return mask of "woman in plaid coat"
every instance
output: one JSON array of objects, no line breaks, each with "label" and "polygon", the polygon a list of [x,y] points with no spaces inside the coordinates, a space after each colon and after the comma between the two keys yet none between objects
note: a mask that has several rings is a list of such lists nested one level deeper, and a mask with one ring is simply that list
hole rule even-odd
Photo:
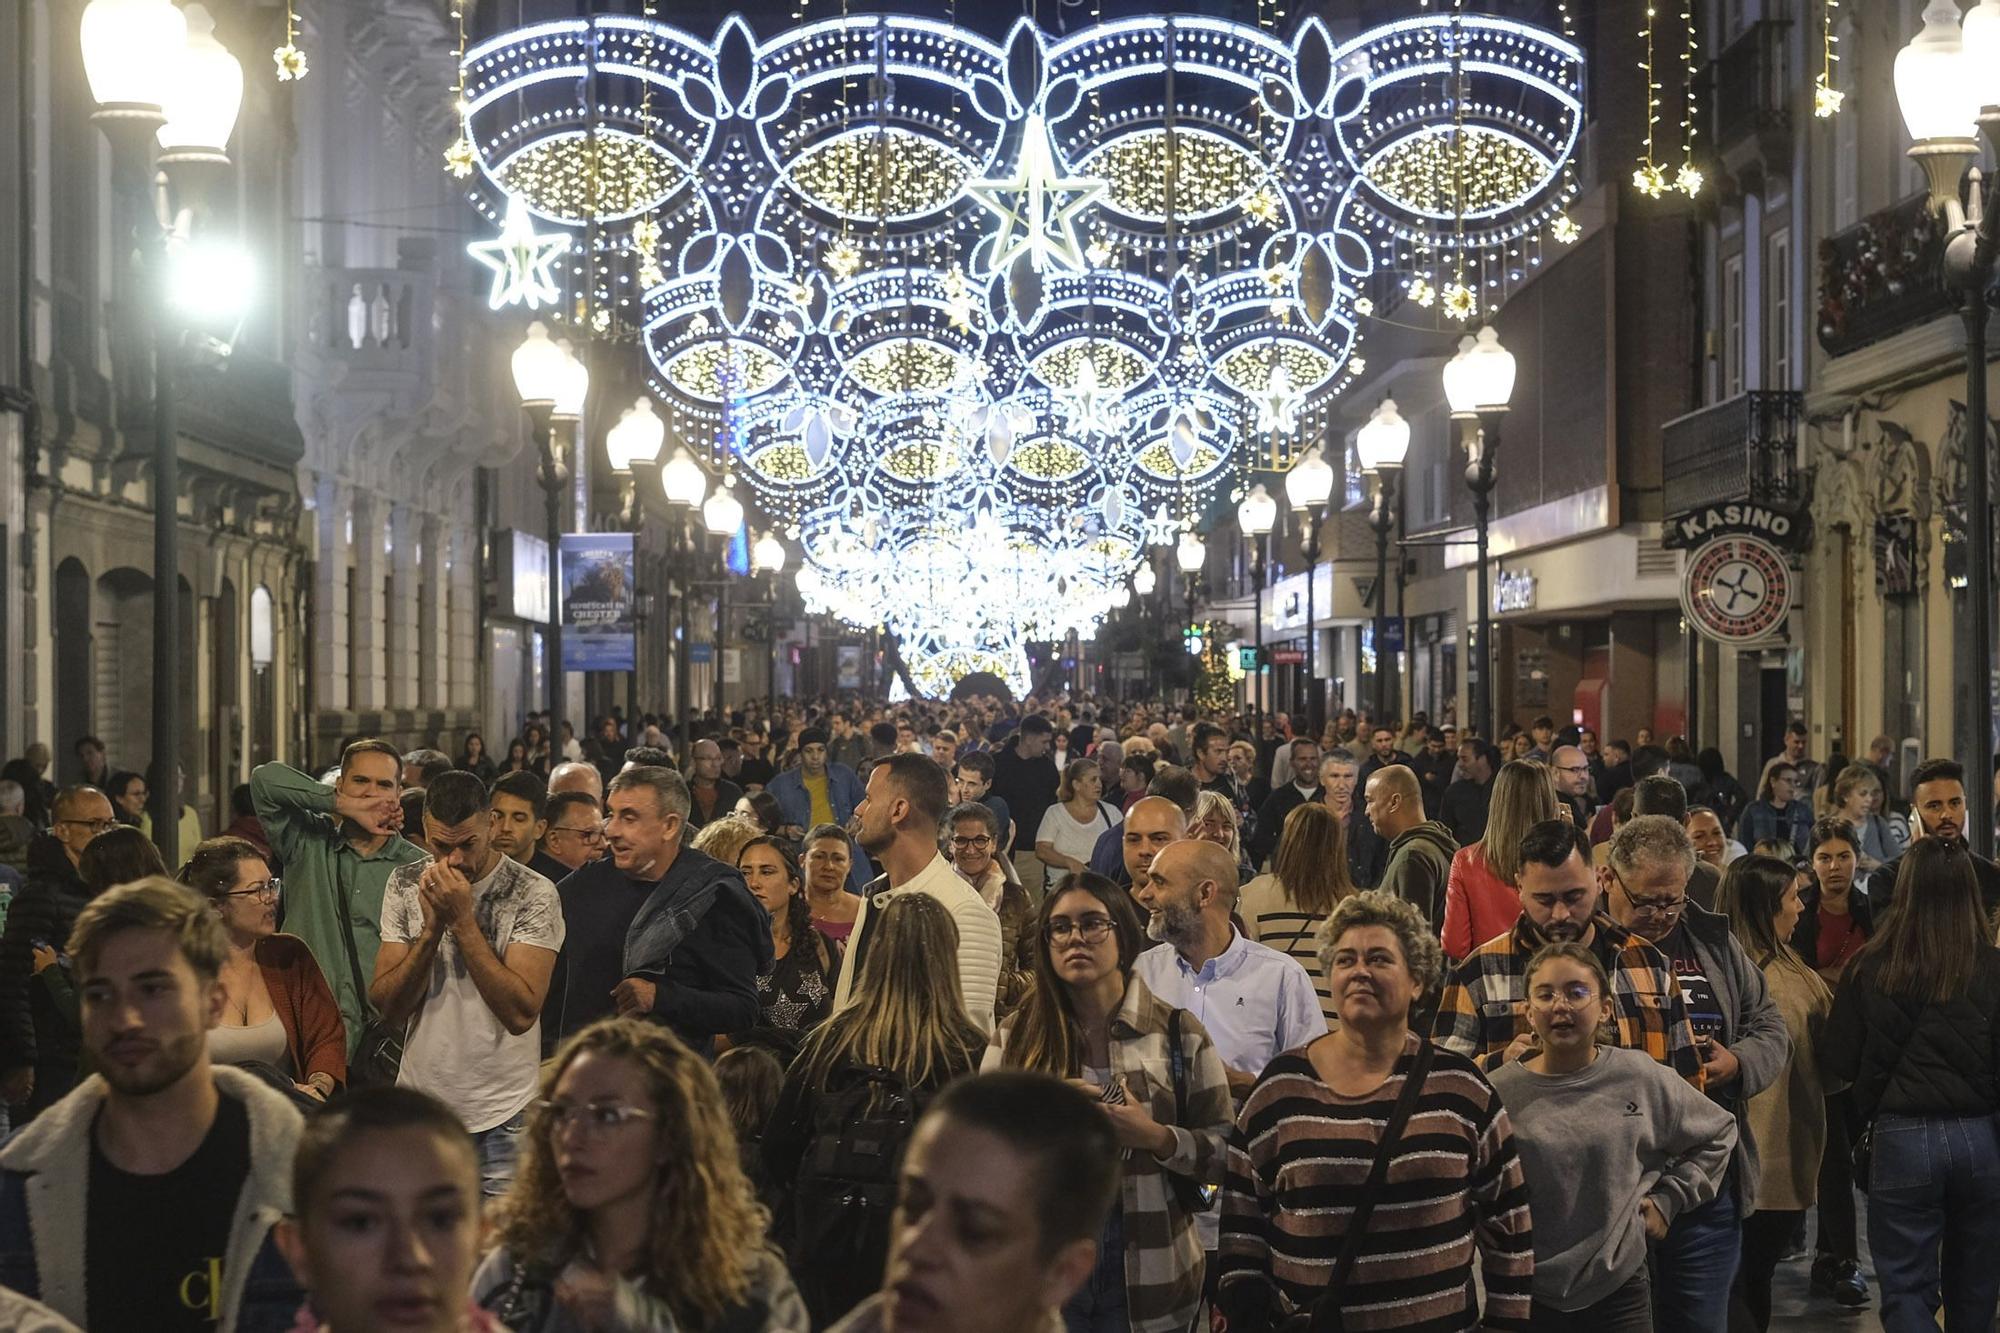
[{"label": "woman in plaid coat", "polygon": [[1121,1194],[1102,1235],[1097,1271],[1062,1311],[1068,1333],[1180,1333],[1193,1323],[1201,1298],[1205,1263],[1191,1212],[1202,1205],[1202,1186],[1219,1184],[1233,1109],[1221,1060],[1199,1021],[1154,997],[1131,969],[1148,942],[1128,894],[1100,875],[1073,873],[1046,895],[1036,922],[1035,982],[1022,1008],[998,1028],[983,1067],[1035,1069],[1078,1082],[1098,1098],[1124,1150]]}]

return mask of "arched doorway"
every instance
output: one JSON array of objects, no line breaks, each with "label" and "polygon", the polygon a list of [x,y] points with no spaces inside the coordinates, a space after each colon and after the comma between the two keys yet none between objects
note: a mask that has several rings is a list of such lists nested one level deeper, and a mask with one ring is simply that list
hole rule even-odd
[{"label": "arched doorway", "polygon": [[92,603],[91,578],[80,560],[73,557],[63,560],[55,571],[53,613],[54,657],[54,712],[57,767],[66,782],[79,776],[73,749],[76,739],[93,732]]},{"label": "arched doorway", "polygon": [[143,772],[151,761],[151,694],[153,674],[152,578],[132,567],[119,567],[97,577],[90,612],[90,650],[86,668],[76,679],[89,682],[92,729],[105,742],[113,767]]}]

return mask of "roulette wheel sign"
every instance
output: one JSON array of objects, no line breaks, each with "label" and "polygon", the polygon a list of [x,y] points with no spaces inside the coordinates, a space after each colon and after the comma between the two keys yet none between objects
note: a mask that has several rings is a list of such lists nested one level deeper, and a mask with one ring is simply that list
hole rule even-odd
[{"label": "roulette wheel sign", "polygon": [[1793,576],[1786,555],[1769,542],[1751,535],[1733,534],[1714,538],[1696,549],[1688,561],[1682,588],[1683,607],[1689,621],[1705,635],[1718,642],[1742,644],[1771,640],[1782,630],[1791,598]]}]

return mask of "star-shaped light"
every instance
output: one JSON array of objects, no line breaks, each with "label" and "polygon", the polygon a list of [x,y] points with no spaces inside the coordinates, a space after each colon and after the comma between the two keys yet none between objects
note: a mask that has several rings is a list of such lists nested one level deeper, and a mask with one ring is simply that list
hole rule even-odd
[{"label": "star-shaped light", "polygon": [[993,271],[1006,271],[1025,253],[1038,273],[1050,265],[1071,272],[1085,272],[1089,264],[1077,231],[1077,217],[1108,188],[1104,178],[1062,176],[1054,143],[1041,112],[1032,112],[1024,122],[1019,154],[1012,176],[969,181],[965,189],[975,202],[995,215],[1001,222],[990,253]]},{"label": "star-shaped light", "polygon": [[1659,166],[1650,161],[1645,161],[1634,171],[1633,184],[1636,189],[1649,197],[1657,199],[1663,196],[1669,188],[1665,174]]},{"label": "star-shaped light", "polygon": [[1443,308],[1450,317],[1462,322],[1470,319],[1477,311],[1477,300],[1472,288],[1462,283],[1456,282],[1446,287],[1442,295]]},{"label": "star-shaped light", "polygon": [[1411,280],[1406,287],[1407,296],[1420,307],[1428,310],[1435,302],[1437,293],[1427,278],[1418,277]]},{"label": "star-shaped light", "polygon": [[511,200],[499,238],[467,244],[467,253],[495,274],[488,305],[497,310],[520,302],[532,310],[558,303],[562,294],[552,271],[557,260],[569,250],[570,240],[565,233],[537,234],[526,206],[519,199]]},{"label": "star-shaped light", "polygon": [[859,269],[862,259],[860,252],[850,241],[843,237],[825,254],[825,264],[838,280],[845,281]]},{"label": "star-shaped light", "polygon": [[1691,197],[1698,195],[1705,181],[1705,175],[1690,163],[1684,163],[1679,167],[1674,183],[1674,188]]},{"label": "star-shaped light", "polygon": [[1257,408],[1257,432],[1268,435],[1287,435],[1296,430],[1300,397],[1291,384],[1284,363],[1280,359],[1272,367],[1265,389],[1249,396]]},{"label": "star-shaped light", "polygon": [[444,150],[443,156],[447,171],[454,177],[462,179],[467,177],[472,173],[474,162],[474,150],[468,138],[462,135]]},{"label": "star-shaped light", "polygon": [[657,253],[662,237],[662,230],[658,221],[649,215],[640,218],[634,225],[632,232],[632,243],[639,256],[637,275],[642,286],[648,289],[664,284],[665,276],[657,258]]},{"label": "star-shaped light", "polygon": [[1568,213],[1557,215],[1551,224],[1550,230],[1553,238],[1560,243],[1566,245],[1572,244],[1581,237],[1581,227]]},{"label": "star-shaped light", "polygon": [[1101,387],[1092,356],[1085,356],[1080,362],[1075,382],[1071,387],[1057,391],[1056,395],[1070,432],[1083,436],[1114,435],[1123,430],[1126,416],[1118,406],[1118,394],[1105,392]]},{"label": "star-shaped light", "polygon": [[291,81],[303,79],[309,72],[307,57],[293,42],[289,41],[283,45],[274,49],[272,53],[278,81]]},{"label": "star-shaped light", "polygon": [[1826,74],[1822,73],[1815,81],[1814,94],[1814,116],[1823,119],[1830,118],[1838,114],[1844,101],[1845,93],[1832,87]]},{"label": "star-shaped light", "polygon": [[1263,186],[1246,198],[1243,205],[1245,213],[1257,221],[1268,225],[1277,223],[1281,216],[1282,204],[1277,194],[1268,186]]},{"label": "star-shaped light", "polygon": [[1161,501],[1152,516],[1142,520],[1142,530],[1144,543],[1151,546],[1171,546],[1176,544],[1180,530],[1180,524],[1169,515],[1166,503]]}]

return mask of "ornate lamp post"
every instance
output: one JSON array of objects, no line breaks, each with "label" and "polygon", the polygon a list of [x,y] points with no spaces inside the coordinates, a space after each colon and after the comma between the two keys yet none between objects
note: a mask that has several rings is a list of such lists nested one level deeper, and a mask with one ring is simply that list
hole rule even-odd
[{"label": "ornate lamp post", "polygon": [[724,712],[723,647],[728,611],[728,582],[726,576],[726,548],[728,543],[743,526],[744,510],[726,479],[701,505],[703,524],[708,534],[717,539],[719,573],[717,610],[715,623],[714,706],[718,716]]},{"label": "ornate lamp post", "polygon": [[1384,399],[1356,437],[1357,458],[1364,471],[1376,478],[1376,494],[1369,522],[1376,536],[1377,560],[1374,642],[1376,658],[1375,714],[1378,726],[1391,717],[1394,693],[1390,655],[1387,651],[1387,557],[1390,534],[1395,525],[1395,489],[1409,447],[1410,429],[1391,399]]},{"label": "ornate lamp post", "polygon": [[781,586],[780,579],[788,559],[787,551],[781,539],[774,532],[766,531],[751,547],[751,563],[753,571],[769,578],[769,606],[767,621],[771,652],[768,712],[769,725],[776,727],[780,642],[777,626],[777,618]]},{"label": "ornate lamp post", "polygon": [[550,620],[546,637],[545,682],[549,740],[552,749],[560,745],[559,724],[563,693],[559,567],[561,524],[561,498],[570,474],[555,445],[556,422],[573,423],[580,417],[588,385],[588,372],[563,346],[549,339],[545,324],[538,321],[530,323],[525,338],[512,355],[511,368],[522,406],[529,418],[538,454],[538,479],[545,493],[545,539],[547,543]]},{"label": "ornate lamp post", "polygon": [[[1176,565],[1183,577],[1187,629],[1195,629],[1195,603],[1200,577],[1206,563],[1206,546],[1201,537],[1190,529],[1180,534],[1175,550]],[[1194,690],[1191,684],[1190,701],[1194,699]]]},{"label": "ornate lamp post", "polygon": [[[79,34],[86,74],[97,109],[92,117],[110,144],[116,252],[139,254],[138,266],[113,266],[118,303],[126,313],[122,361],[142,383],[150,369],[154,532],[151,810],[156,841],[169,866],[179,862],[181,657],[179,647],[177,379],[180,333],[167,308],[197,315],[233,314],[247,297],[247,272],[241,263],[219,264],[176,232],[163,183],[154,179],[154,144],[161,145],[160,165],[198,162],[227,167],[226,147],[241,107],[241,66],[214,40],[205,10],[193,5],[186,14],[167,0],[91,0],[81,16]],[[133,290],[134,267],[145,286]]]},{"label": "ornate lamp post", "polygon": [[1316,649],[1316,567],[1321,554],[1320,528],[1325,518],[1335,482],[1334,468],[1324,459],[1322,448],[1315,448],[1296,463],[1286,476],[1285,487],[1290,505],[1300,515],[1303,526],[1303,553],[1307,581],[1306,666],[1309,734],[1317,741],[1324,729],[1324,695],[1317,670]]},{"label": "ornate lamp post", "polygon": [[1240,528],[1251,548],[1250,570],[1253,590],[1253,611],[1256,652],[1256,667],[1253,676],[1253,736],[1265,713],[1263,696],[1264,662],[1261,598],[1266,575],[1266,549],[1269,535],[1275,526],[1277,505],[1262,483],[1257,483],[1239,504],[1237,513]]},{"label": "ornate lamp post", "polygon": [[[641,395],[606,433],[607,461],[613,473],[620,479],[625,505],[625,529],[638,537],[642,509],[633,472],[636,465],[655,466],[664,443],[665,425],[656,414],[650,398]],[[628,673],[627,718],[638,716],[639,645],[643,638],[643,603],[648,593],[636,587],[632,590],[635,626],[633,669]],[[644,584],[643,561],[635,550],[634,572]]]},{"label": "ornate lamp post", "polygon": [[[1131,584],[1132,590],[1139,600],[1139,617],[1143,628],[1147,617],[1148,605],[1157,587],[1157,575],[1150,552],[1146,551],[1142,555],[1141,562],[1132,577]],[[1150,696],[1153,690],[1152,654],[1148,651],[1145,655],[1146,665],[1146,692]]]},{"label": "ornate lamp post", "polygon": [[692,742],[689,735],[691,648],[689,634],[688,607],[695,575],[695,549],[691,532],[691,516],[702,507],[707,488],[706,476],[684,447],[679,447],[660,471],[661,489],[673,518],[673,548],[682,570],[678,610],[675,706],[682,762],[686,763]]},{"label": "ornate lamp post", "polygon": [[1461,340],[1460,349],[1441,374],[1454,421],[1471,422],[1471,432],[1466,441],[1468,461],[1464,475],[1475,504],[1477,588],[1477,635],[1466,660],[1473,684],[1473,717],[1483,740],[1493,737],[1490,569],[1489,564],[1490,498],[1496,482],[1495,459],[1500,443],[1501,426],[1508,409],[1516,373],[1515,357],[1500,344],[1496,331],[1490,325]]},{"label": "ornate lamp post", "polygon": [[[1993,748],[1993,534],[1987,418],[1987,350],[1988,292],[1995,278],[1995,226],[2000,217],[2000,199],[1989,195],[1986,180],[1975,167],[1970,174],[1969,204],[1961,201],[1961,181],[1980,154],[1975,127],[2000,151],[2000,7],[1987,0],[1967,15],[1962,30],[1953,0],[1933,0],[1923,13],[1923,28],[1896,57],[1894,75],[1897,98],[1913,143],[1907,154],[1925,170],[1933,208],[1945,217],[1948,229],[1943,266],[1944,283],[1958,293],[1966,343],[1968,593],[1972,640],[1969,718],[1976,772],[1984,774]],[[1992,853],[1992,820],[1970,820],[1970,843],[1982,856]]]}]

